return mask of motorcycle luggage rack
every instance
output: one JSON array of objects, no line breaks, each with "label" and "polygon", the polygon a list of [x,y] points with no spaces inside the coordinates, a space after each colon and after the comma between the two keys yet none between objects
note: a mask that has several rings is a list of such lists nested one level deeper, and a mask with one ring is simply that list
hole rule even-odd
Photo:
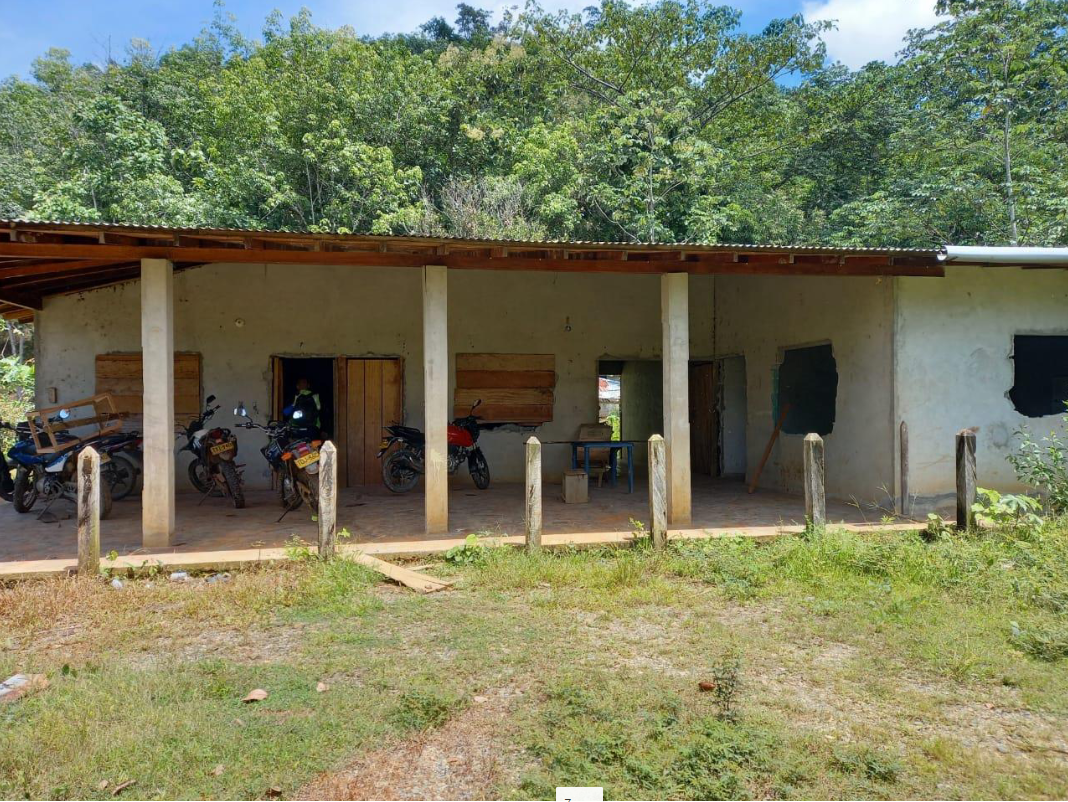
[{"label": "motorcycle luggage rack", "polygon": [[[110,393],[103,393],[60,405],[38,409],[28,413],[27,420],[29,430],[38,454],[52,454],[75,448],[93,439],[120,431],[122,427],[121,413],[116,411],[114,401]],[[89,433],[82,435],[70,435],[70,439],[58,439],[61,434],[69,434],[71,429],[80,429],[93,427]],[[72,414],[67,420],[49,420],[64,408]],[[86,414],[91,406],[93,415]],[[80,413],[84,417],[73,417]]]}]

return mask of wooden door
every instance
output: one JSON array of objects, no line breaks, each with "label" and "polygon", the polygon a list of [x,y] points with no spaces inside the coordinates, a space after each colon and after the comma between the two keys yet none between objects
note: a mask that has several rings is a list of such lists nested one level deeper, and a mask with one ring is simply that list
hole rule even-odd
[{"label": "wooden door", "polygon": [[691,473],[714,476],[719,474],[719,410],[717,398],[717,380],[715,363],[700,363],[690,365],[689,384],[691,439]]},{"label": "wooden door", "polygon": [[352,358],[345,360],[345,373],[344,392],[338,394],[344,413],[338,416],[344,419],[345,477],[348,485],[376,485],[382,483],[381,466],[377,453],[386,426],[400,423],[402,419],[402,366],[400,358]]}]

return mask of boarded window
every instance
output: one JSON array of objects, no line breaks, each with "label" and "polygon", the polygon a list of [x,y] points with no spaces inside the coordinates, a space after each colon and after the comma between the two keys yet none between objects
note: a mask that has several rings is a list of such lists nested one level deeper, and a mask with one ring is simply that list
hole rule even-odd
[{"label": "boarded window", "polygon": [[785,350],[783,361],[778,368],[777,395],[774,413],[776,420],[785,405],[791,406],[783,424],[783,432],[790,434],[804,434],[813,433],[824,435],[831,433],[835,422],[838,375],[831,345],[823,345]]},{"label": "boarded window", "polygon": [[[111,393],[118,412],[128,415],[126,429],[140,429],[142,424],[143,401],[142,355],[138,353],[102,354],[96,356],[96,393]],[[175,417],[177,422],[187,422],[196,418],[201,410],[201,358],[199,353],[176,353],[174,367]]]},{"label": "boarded window", "polygon": [[1029,417],[1038,417],[1066,413],[1065,403],[1068,399],[1068,336],[1038,335],[1015,335],[1013,344],[1014,384],[1010,391],[1009,396],[1016,410]]},{"label": "boarded window", "polygon": [[513,423],[530,425],[548,422],[553,419],[554,390],[556,378],[554,354],[456,354],[456,388],[454,402],[454,416],[467,415],[475,402],[482,401],[477,413],[484,422]]}]

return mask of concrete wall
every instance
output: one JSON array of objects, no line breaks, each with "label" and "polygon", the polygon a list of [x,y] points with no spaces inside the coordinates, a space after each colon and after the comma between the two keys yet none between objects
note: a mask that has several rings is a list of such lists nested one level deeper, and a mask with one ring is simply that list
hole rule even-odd
[{"label": "concrete wall", "polygon": [[721,462],[722,472],[725,477],[745,476],[747,466],[747,407],[746,365],[744,356],[724,358],[720,363],[722,390],[721,419],[721,445],[722,451]]},{"label": "concrete wall", "polygon": [[[221,264],[181,272],[175,276],[175,349],[203,354],[203,395],[216,394],[225,412],[242,399],[258,421],[269,413],[270,355],[313,356],[398,356],[404,359],[405,422],[422,427],[422,347],[420,271],[415,269]],[[659,359],[661,348],[659,276],[470,271],[449,271],[449,363],[457,352],[556,353],[557,380],[554,421],[536,430],[542,441],[574,438],[581,423],[597,421],[597,359]],[[140,350],[139,283],[132,282],[115,287],[48,299],[37,317],[39,402],[53,386],[61,402],[93,393],[95,354]],[[523,442],[530,432],[490,431],[481,438],[495,480],[520,481],[523,475]],[[711,277],[693,277],[690,286],[691,354],[696,358],[712,356]],[[267,486],[268,474],[257,449],[263,444],[260,432],[238,432],[249,486]],[[566,466],[570,455],[565,446],[546,446],[543,459],[548,478],[556,477]],[[230,414],[219,414],[217,422],[230,422]],[[179,463],[180,488],[185,464]]]},{"label": "concrete wall", "polygon": [[1014,433],[1025,424],[1038,436],[1062,428],[1059,416],[1028,418],[1015,411],[1007,395],[1013,384],[1013,334],[1068,334],[1068,274],[1059,270],[1027,270],[1005,267],[986,268],[947,266],[945,279],[898,278],[896,314],[896,402],[899,419],[908,422],[910,447],[909,485],[915,512],[952,510],[955,483],[954,446],[956,431],[977,426],[977,469],[979,486],[1006,491],[1022,491],[1005,457],[1014,449]]},{"label": "concrete wall", "polygon": [[[894,481],[893,434],[893,281],[863,277],[718,276],[715,285],[715,349],[718,356],[745,356],[747,406],[746,463],[747,480],[756,468],[773,429],[773,371],[781,361],[783,348],[831,343],[839,377],[834,431],[826,436],[826,492],[832,497],[888,504]],[[802,492],[802,435],[781,435],[761,476],[761,486]]]}]

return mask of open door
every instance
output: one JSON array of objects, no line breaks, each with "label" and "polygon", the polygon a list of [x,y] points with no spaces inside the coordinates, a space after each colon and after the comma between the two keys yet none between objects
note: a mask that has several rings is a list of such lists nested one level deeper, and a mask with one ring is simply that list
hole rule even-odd
[{"label": "open door", "polygon": [[716,362],[691,363],[689,377],[690,422],[691,432],[691,473],[712,476],[719,476],[719,407],[717,395],[718,388]]},{"label": "open door", "polygon": [[[339,361],[339,403],[345,403],[339,419],[343,419],[344,440],[338,443],[344,442],[343,479],[349,486],[382,484],[381,465],[376,453],[383,438],[385,426],[401,423],[403,416],[402,361],[398,358],[348,358]],[[344,368],[344,382],[341,381],[342,363]]]}]

